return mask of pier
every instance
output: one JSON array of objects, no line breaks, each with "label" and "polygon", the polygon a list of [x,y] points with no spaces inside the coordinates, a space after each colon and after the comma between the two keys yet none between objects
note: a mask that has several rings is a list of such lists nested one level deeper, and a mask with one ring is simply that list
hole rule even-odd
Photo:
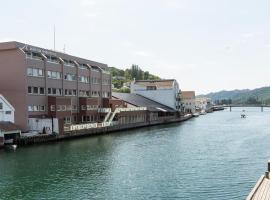
[{"label": "pier", "polygon": [[233,110],[231,109],[237,107],[237,108],[241,107],[239,108],[243,107],[244,109],[244,107],[249,108],[261,108],[261,112],[264,112],[264,108],[270,108],[270,105],[251,105],[245,104],[247,105],[243,104],[233,104],[229,105],[222,106],[225,108],[225,107],[228,108],[230,108],[230,112]]},{"label": "pier", "polygon": [[268,162],[268,168],[264,175],[260,177],[260,178],[253,189],[252,190],[246,199],[247,200],[261,200],[270,199],[270,159]]}]

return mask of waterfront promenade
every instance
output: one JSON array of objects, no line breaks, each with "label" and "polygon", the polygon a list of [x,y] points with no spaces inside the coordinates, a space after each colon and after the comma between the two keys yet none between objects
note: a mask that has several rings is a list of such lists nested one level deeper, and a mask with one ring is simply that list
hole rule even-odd
[{"label": "waterfront promenade", "polygon": [[[154,126],[165,124],[176,123],[180,123],[190,119],[193,117],[190,113],[186,115],[181,117],[176,118],[168,117],[161,118],[158,120],[149,122],[133,123],[127,124],[107,123],[86,124],[76,125],[72,125],[75,127],[70,126],[68,127],[68,131],[65,132],[65,134],[57,135],[59,134],[51,134],[39,135],[41,134],[30,136],[24,136],[22,135],[16,142],[19,146],[23,146],[27,145],[43,143],[50,142],[54,142],[69,139],[81,137],[91,136],[95,135],[106,134],[118,131],[127,131],[133,129],[145,127]],[[88,127],[88,126],[92,126],[93,127],[89,128],[84,129],[84,127]],[[78,128],[78,127],[82,127],[83,128]]]}]

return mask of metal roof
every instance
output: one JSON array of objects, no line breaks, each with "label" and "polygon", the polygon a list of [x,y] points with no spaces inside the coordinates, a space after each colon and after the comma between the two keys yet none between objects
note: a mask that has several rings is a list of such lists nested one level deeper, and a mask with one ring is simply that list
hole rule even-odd
[{"label": "metal roof", "polygon": [[20,128],[18,126],[11,122],[1,121],[0,122],[0,130],[4,132],[12,132],[12,131],[16,132],[20,132]]},{"label": "metal roof", "polygon": [[130,104],[137,106],[143,107],[147,107],[147,110],[154,112],[175,112],[175,110],[165,105],[159,103],[155,101],[149,99],[140,95],[131,93],[117,93],[113,92],[112,95],[114,97],[118,99],[121,99]]}]

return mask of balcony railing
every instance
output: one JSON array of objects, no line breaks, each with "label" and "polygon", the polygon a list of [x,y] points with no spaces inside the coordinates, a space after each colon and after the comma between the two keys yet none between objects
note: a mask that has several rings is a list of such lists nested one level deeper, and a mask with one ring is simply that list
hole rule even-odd
[{"label": "balcony railing", "polygon": [[100,113],[106,113],[111,112],[111,108],[99,108],[98,111]]}]

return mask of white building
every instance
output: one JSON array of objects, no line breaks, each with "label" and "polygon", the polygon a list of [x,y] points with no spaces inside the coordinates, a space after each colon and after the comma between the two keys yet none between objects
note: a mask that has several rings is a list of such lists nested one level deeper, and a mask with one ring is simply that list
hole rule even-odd
[{"label": "white building", "polygon": [[211,99],[206,97],[198,97],[198,99],[197,97],[195,101],[196,105],[196,109],[197,108],[201,110],[207,110],[208,108],[211,104]]},{"label": "white building", "polygon": [[184,108],[184,112],[187,113],[194,113],[196,112],[195,97],[195,91],[182,91],[181,93],[181,97],[182,105]]},{"label": "white building", "polygon": [[131,93],[137,94],[167,106],[176,110],[180,111],[181,109],[179,90],[179,86],[177,81],[173,79],[168,79],[170,80],[135,80],[130,84]]},{"label": "white building", "polygon": [[10,122],[14,123],[14,114],[15,110],[13,106],[6,100],[8,99],[5,99],[3,95],[0,94],[0,121]]}]

